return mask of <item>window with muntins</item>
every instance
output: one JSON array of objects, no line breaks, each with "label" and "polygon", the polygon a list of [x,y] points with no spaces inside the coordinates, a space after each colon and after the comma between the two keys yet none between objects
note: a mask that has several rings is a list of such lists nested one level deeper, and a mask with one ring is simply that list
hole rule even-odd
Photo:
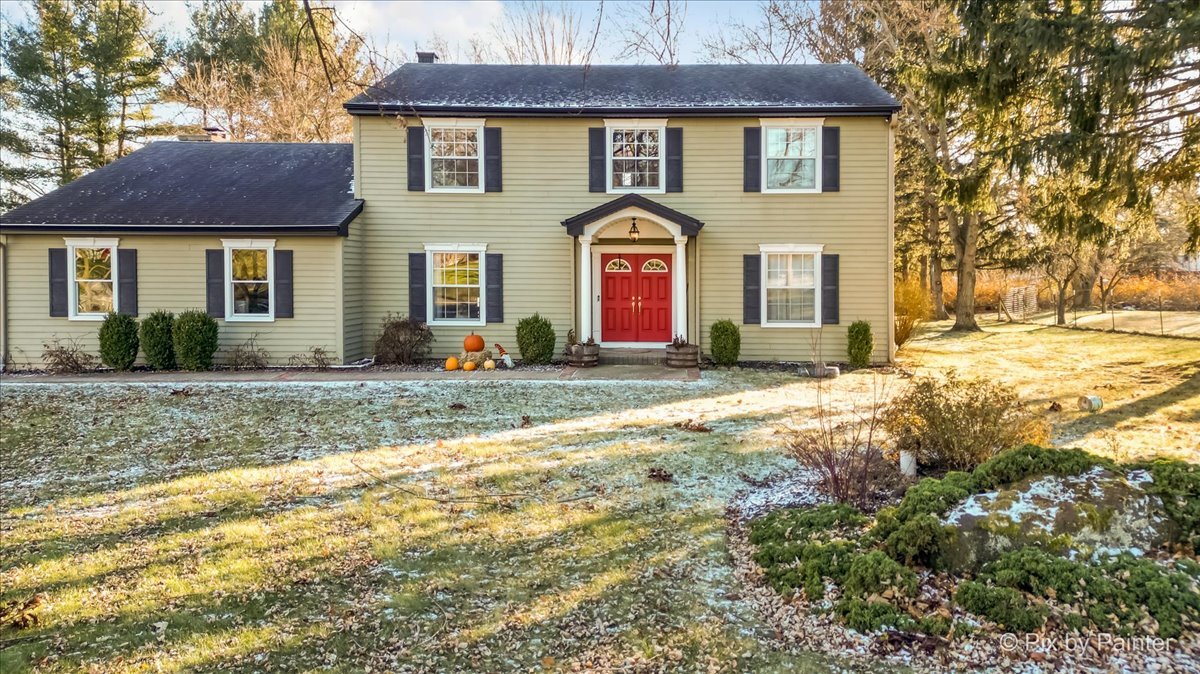
[{"label": "window with muntins", "polygon": [[271,249],[261,248],[229,248],[229,256],[231,307],[230,318],[245,318],[268,319],[272,317],[272,298]]},{"label": "window with muntins", "polygon": [[764,190],[782,192],[814,192],[820,190],[819,177],[820,138],[821,126],[768,126],[763,129]]},{"label": "window with muntins", "polygon": [[70,246],[71,253],[70,258],[73,271],[70,304],[71,311],[69,316],[76,318],[100,318],[109,312],[116,311],[115,279],[116,275],[115,262],[117,257],[115,246],[78,246]]},{"label": "window with muntins", "polygon": [[482,254],[478,252],[449,251],[439,252],[431,252],[431,261],[432,319],[433,323],[451,323],[462,322],[477,323],[482,320],[483,290],[481,267]]},{"label": "window with muntins", "polygon": [[610,190],[629,192],[638,191],[657,192],[663,189],[662,161],[664,128],[660,127],[647,128],[641,127],[628,128],[610,127],[608,133],[610,142],[609,146]]},{"label": "window with muntins", "polygon": [[483,183],[481,166],[483,126],[450,126],[444,127],[430,126],[426,134],[428,165],[428,189],[434,191],[483,191]]},{"label": "window with muntins", "polygon": [[781,253],[765,252],[764,276],[765,307],[764,324],[797,325],[818,325],[819,252],[803,252]]}]

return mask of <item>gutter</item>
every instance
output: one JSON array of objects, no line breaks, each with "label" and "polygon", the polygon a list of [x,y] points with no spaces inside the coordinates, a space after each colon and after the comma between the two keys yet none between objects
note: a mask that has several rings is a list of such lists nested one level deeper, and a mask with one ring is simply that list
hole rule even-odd
[{"label": "gutter", "polygon": [[349,223],[362,209],[361,204],[354,213],[341,223],[333,225],[298,227],[294,225],[255,226],[247,225],[225,226],[209,225],[148,225],[126,224],[121,225],[105,224],[62,224],[42,223],[0,224],[0,231],[7,234],[16,233],[98,232],[136,234],[168,234],[191,235],[203,234],[216,235],[229,233],[248,234],[284,234],[306,236],[345,236]]},{"label": "gutter", "polygon": [[342,106],[350,115],[378,115],[391,114],[441,116],[472,115],[496,117],[557,117],[561,118],[580,117],[624,117],[633,118],[649,116],[694,117],[760,117],[805,115],[839,117],[872,116],[892,116],[901,109],[899,105],[804,107],[775,106],[673,107],[648,107],[558,108],[536,107],[523,108],[488,106],[438,105],[408,105],[397,103],[347,102]]}]

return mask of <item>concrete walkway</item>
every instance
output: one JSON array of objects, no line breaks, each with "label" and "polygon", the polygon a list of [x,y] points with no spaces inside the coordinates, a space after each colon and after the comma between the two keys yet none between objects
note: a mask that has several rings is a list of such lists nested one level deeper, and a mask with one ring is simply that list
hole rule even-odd
[{"label": "concrete walkway", "polygon": [[0,374],[0,384],[88,384],[111,383],[148,384],[345,382],[376,381],[545,381],[568,380],[597,381],[692,381],[700,379],[700,371],[696,369],[674,369],[658,365],[601,365],[593,368],[533,369],[502,369],[475,372],[432,370],[410,371],[346,368],[321,371],[297,369],[223,370],[203,372],[167,372],[139,371],[122,373],[101,372],[73,375],[26,374]]}]

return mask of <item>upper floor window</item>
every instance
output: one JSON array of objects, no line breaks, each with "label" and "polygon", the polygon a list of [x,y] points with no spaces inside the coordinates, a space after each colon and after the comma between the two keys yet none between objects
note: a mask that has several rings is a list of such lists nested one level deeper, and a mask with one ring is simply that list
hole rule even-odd
[{"label": "upper floor window", "polygon": [[223,240],[225,252],[226,287],[226,321],[274,321],[274,240]]},{"label": "upper floor window", "polygon": [[820,327],[820,297],[821,257],[823,246],[817,245],[781,244],[762,244],[759,249],[763,259],[761,267],[763,275],[761,286],[763,295],[761,304],[765,307],[761,324],[767,327]]},{"label": "upper floor window", "polygon": [[483,325],[485,320],[483,309],[485,305],[485,277],[484,261],[485,245],[448,244],[443,246],[433,245],[425,246],[429,257],[427,267],[429,276],[427,285],[430,295],[430,314],[428,322],[434,324]]},{"label": "upper floor window", "polygon": [[68,300],[68,318],[90,320],[102,319],[109,312],[117,311],[116,281],[118,277],[117,239],[67,239],[68,258],[72,271]]},{"label": "upper floor window", "polygon": [[425,127],[427,191],[440,191],[484,192],[483,163],[484,122],[480,120],[426,121]]},{"label": "upper floor window", "polygon": [[608,188],[610,192],[637,192],[664,193],[664,148],[666,120],[606,120],[606,131],[608,139],[607,172],[609,177]]},{"label": "upper floor window", "polygon": [[821,191],[821,172],[820,152],[822,119],[796,119],[762,120],[763,131],[762,172],[764,178],[763,191],[788,193]]}]

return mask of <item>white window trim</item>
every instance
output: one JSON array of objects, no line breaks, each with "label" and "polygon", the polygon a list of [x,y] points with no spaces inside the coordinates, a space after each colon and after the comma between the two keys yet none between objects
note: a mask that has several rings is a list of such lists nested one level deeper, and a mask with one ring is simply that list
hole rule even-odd
[{"label": "white window trim", "polygon": [[[822,291],[823,287],[822,270],[822,255],[825,244],[760,244],[760,326],[766,328],[802,328],[809,329],[822,327]],[[783,322],[767,320],[767,256],[771,254],[798,254],[814,254],[814,279],[815,283],[814,304],[814,321],[810,322],[793,321]]]},{"label": "white window trim", "polygon": [[[275,260],[274,252],[276,239],[221,239],[224,250],[224,268],[225,322],[274,322],[276,306]],[[267,277],[269,296],[269,314],[234,314],[234,307],[232,269],[232,253],[233,249],[258,249],[267,251]]]},{"label": "white window trim", "polygon": [[[487,294],[486,255],[487,243],[448,243],[446,244],[426,244],[426,324],[433,326],[454,326],[477,327],[486,325]],[[479,257],[479,283],[480,289],[479,300],[480,310],[478,319],[472,320],[448,319],[434,319],[434,293],[433,276],[434,272],[433,253],[460,252],[477,253]]]},{"label": "white window trim", "polygon": [[113,312],[119,312],[119,289],[118,285],[119,271],[118,238],[69,237],[63,239],[67,248],[68,280],[68,320],[85,321],[101,321],[106,317],[106,313],[78,313],[78,289],[76,275],[75,251],[79,248],[111,248],[110,264],[113,299]]},{"label": "white window trim", "polygon": [[[825,118],[765,118],[760,120],[760,125],[763,129],[761,136],[760,158],[761,192],[768,194],[804,194],[821,193],[823,189],[822,163],[823,141],[822,129]],[[793,188],[785,189],[768,187],[768,176],[767,131],[771,128],[816,128],[816,147],[814,188]]]},{"label": "white window trim", "polygon": [[[606,175],[605,182],[607,194],[616,194],[639,193],[644,194],[666,194],[666,161],[665,150],[667,119],[609,119],[605,118],[605,167]],[[655,188],[631,187],[622,187],[613,185],[612,163],[613,159],[613,131],[618,129],[647,129],[658,130],[659,134],[659,186]]]},{"label": "white window trim", "polygon": [[[485,127],[486,119],[465,118],[424,119],[423,126],[424,157],[425,191],[435,193],[483,193],[485,189]],[[473,129],[477,131],[477,142],[479,183],[477,187],[435,187],[432,183],[432,161],[431,130],[445,128]]]}]

